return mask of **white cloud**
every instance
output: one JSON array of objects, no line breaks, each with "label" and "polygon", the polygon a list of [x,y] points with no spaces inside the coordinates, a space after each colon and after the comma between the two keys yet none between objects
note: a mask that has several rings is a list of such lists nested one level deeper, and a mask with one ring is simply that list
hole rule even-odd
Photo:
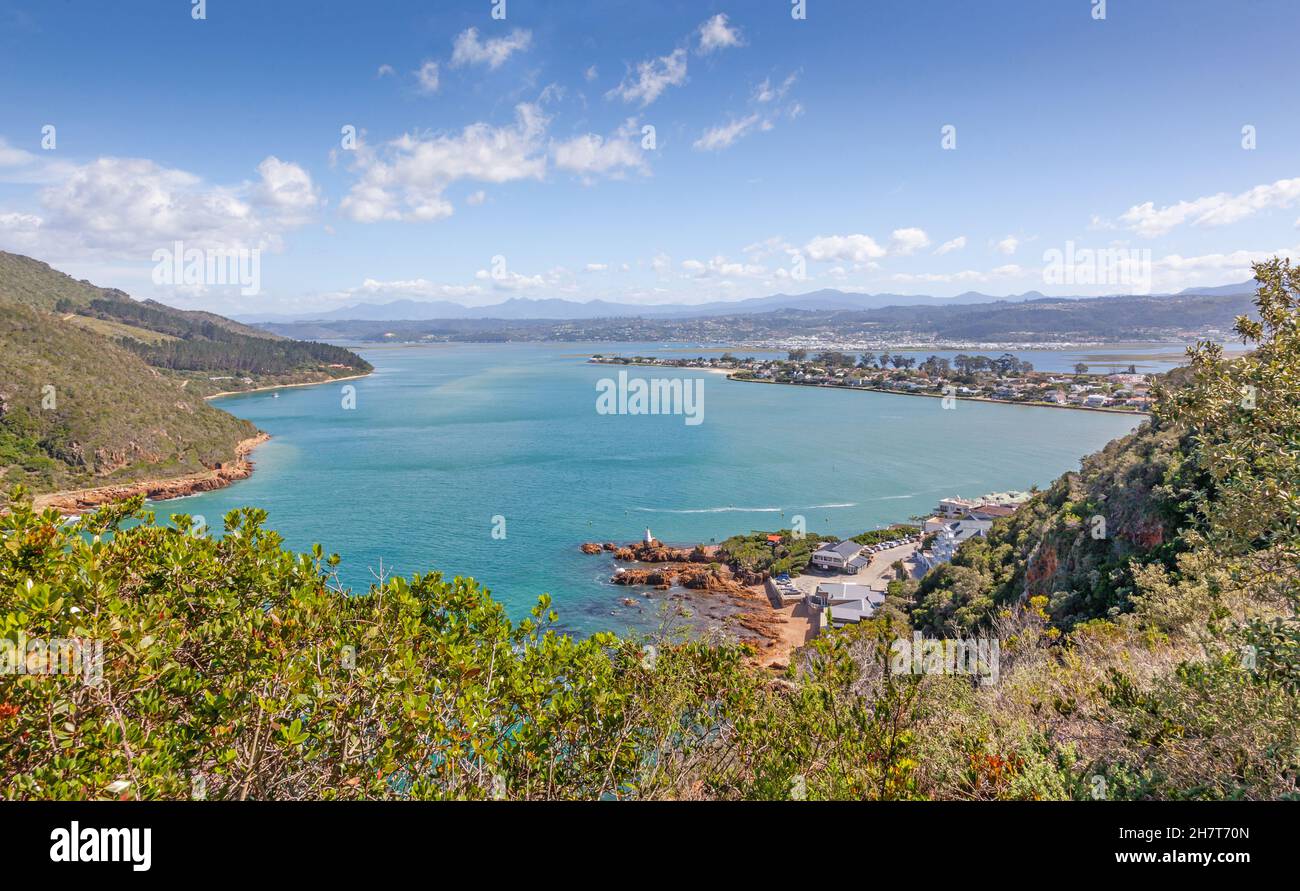
[{"label": "white cloud", "polygon": [[764,80],[755,90],[754,98],[761,103],[769,103],[782,100],[797,80],[797,73],[792,73],[780,84],[773,87],[769,78]]},{"label": "white cloud", "polygon": [[656,274],[660,276],[666,275],[671,271],[672,265],[672,260],[670,256],[660,251],[651,261],[651,265]]},{"label": "white cloud", "polygon": [[1014,254],[1019,247],[1020,241],[1015,235],[1009,235],[996,243],[994,247],[998,252],[1009,256]]},{"label": "white cloud", "polygon": [[681,267],[694,278],[766,278],[770,275],[766,267],[758,264],[733,262],[720,255],[706,261],[689,259],[682,262]]},{"label": "white cloud", "polygon": [[23,213],[12,212],[0,214],[0,229],[5,229],[15,231],[33,230],[42,225],[43,221],[39,216]]},{"label": "white cloud", "polygon": [[468,126],[459,134],[428,137],[406,134],[386,144],[380,154],[363,145],[355,151],[355,168],[361,175],[341,203],[342,210],[353,220],[370,223],[382,220],[427,221],[448,217],[454,209],[443,197],[443,192],[453,181],[468,180],[497,184],[526,179],[541,179],[547,170],[543,139],[548,122],[534,104],[518,104],[514,125],[498,127],[479,122]]},{"label": "white cloud", "polygon": [[1293,260],[1300,258],[1300,247],[1263,251],[1239,250],[1228,253],[1219,253],[1188,257],[1177,254],[1166,255],[1152,264],[1155,280],[1171,291],[1176,283],[1179,289],[1207,283],[1204,279],[1208,277],[1217,283],[1245,281],[1253,277],[1251,264],[1275,257],[1289,258]]},{"label": "white cloud", "polygon": [[282,161],[273,155],[259,163],[258,171],[262,179],[253,190],[252,194],[255,201],[266,206],[275,208],[289,218],[300,218],[304,222],[311,217],[312,212],[324,203],[308,172],[297,164]]},{"label": "white cloud", "polygon": [[760,115],[752,114],[745,117],[709,129],[698,139],[693,144],[693,148],[702,151],[718,151],[729,147],[760,124]]},{"label": "white cloud", "polygon": [[893,229],[888,246],[883,246],[870,236],[863,234],[820,236],[813,239],[804,246],[803,253],[814,262],[827,262],[834,261],[851,263],[871,268],[875,266],[874,261],[887,256],[908,256],[930,245],[931,241],[925,230],[915,227]]},{"label": "white cloud", "polygon": [[967,240],[965,236],[960,236],[944,243],[934,251],[934,255],[943,255],[966,248]]},{"label": "white cloud", "polygon": [[506,272],[495,276],[487,270],[482,269],[475,273],[476,279],[490,283],[493,289],[500,291],[520,291],[548,287],[548,278],[540,274],[528,276],[513,272]]},{"label": "white cloud", "polygon": [[1235,223],[1256,213],[1271,208],[1290,208],[1300,197],[1300,177],[1260,185],[1236,195],[1222,193],[1158,208],[1151,202],[1133,206],[1119,217],[1120,221],[1143,237],[1155,237],[1165,234],[1184,223],[1199,226],[1219,226]]},{"label": "white cloud", "polygon": [[679,48],[668,55],[638,63],[635,74],[630,73],[619,86],[605,94],[611,97],[617,96],[625,102],[640,102],[642,108],[652,103],[670,86],[679,86],[685,82],[687,73],[687,51]]},{"label": "white cloud", "polygon": [[179,240],[194,248],[244,248],[281,249],[283,232],[307,223],[322,202],[316,187],[304,168],[271,156],[258,165],[258,179],[233,185],[213,185],[186,171],[163,167],[148,159],[102,157],[85,164],[60,166],[61,178],[37,192],[40,213],[0,211],[2,238],[7,244],[57,259],[146,259],[158,248]]},{"label": "white cloud", "polygon": [[742,252],[757,260],[782,254],[792,256],[800,252],[781,236],[772,236],[762,241],[753,243],[742,248]]},{"label": "white cloud", "polygon": [[819,236],[810,241],[805,247],[805,252],[812,260],[820,262],[833,260],[857,263],[863,263],[886,256],[887,251],[869,236],[862,234],[855,234],[844,236]]},{"label": "white cloud", "polygon": [[377,68],[376,77],[380,78],[388,76],[394,76],[396,72],[393,66],[388,64],[382,64]]},{"label": "white cloud", "polygon": [[588,273],[606,272],[609,268],[608,264],[598,263],[588,263],[583,270]]},{"label": "white cloud", "polygon": [[[772,105],[783,99],[797,79],[797,73],[792,73],[779,85],[773,88],[770,79],[766,79],[754,89],[750,105],[751,109],[757,109],[745,115],[734,115],[726,122],[708,129],[693,143],[693,148],[699,151],[718,151],[728,148],[743,137],[756,130],[764,132],[772,130],[782,111]],[[794,103],[784,111],[791,120],[798,117],[802,110],[798,103]]]},{"label": "white cloud", "polygon": [[596,65],[591,65],[584,73],[585,80],[588,82],[594,82],[598,77],[598,69]]},{"label": "white cloud", "polygon": [[[1189,288],[1247,281],[1252,277],[1251,263],[1277,256],[1294,260],[1300,259],[1300,246],[1265,251],[1243,250],[1194,256],[1171,254],[1151,261],[1148,268],[1135,268],[1133,284],[1116,284],[1113,280],[1092,285],[1055,285],[1045,288],[1043,270],[1012,263],[985,270],[965,270],[953,273],[897,273],[890,277],[895,281],[930,284],[960,284],[968,287],[983,284],[1006,284],[1018,280],[1021,287],[1042,289],[1055,293],[1074,295],[1129,293],[1174,292]],[[1135,281],[1149,271],[1149,280],[1140,282]]]},{"label": "white cloud", "polygon": [[429,94],[435,93],[439,90],[440,79],[438,62],[431,60],[426,60],[415,73],[420,91]]},{"label": "white cloud", "polygon": [[458,285],[434,283],[424,279],[385,281],[368,278],[359,286],[342,293],[349,297],[363,297],[370,299],[380,296],[390,299],[407,298],[424,298],[455,299],[482,293],[482,288],[476,285]]},{"label": "white cloud", "polygon": [[7,182],[34,185],[58,183],[70,176],[76,170],[77,164],[54,157],[56,153],[44,151],[37,153],[30,152],[10,145],[4,138],[0,137],[0,183]]},{"label": "white cloud", "polygon": [[743,46],[743,38],[738,28],[731,26],[725,14],[719,13],[703,23],[698,30],[698,51],[707,54],[719,49]]},{"label": "white cloud", "polygon": [[556,167],[583,176],[589,183],[597,174],[616,178],[623,176],[628,170],[646,173],[649,169],[639,141],[636,119],[629,119],[608,139],[596,134],[584,134],[565,141],[553,143],[551,149]]},{"label": "white cloud", "polygon": [[470,206],[478,206],[484,204],[487,198],[486,192],[483,190],[479,190],[472,193],[466,197],[466,204]]},{"label": "white cloud", "polygon": [[891,254],[906,256],[926,247],[931,243],[929,236],[925,231],[918,227],[896,229],[892,232],[889,250]]},{"label": "white cloud", "polygon": [[451,66],[456,67],[472,64],[486,64],[490,70],[495,70],[505,63],[514,52],[526,50],[531,44],[532,36],[530,31],[522,29],[514,29],[508,36],[480,41],[477,28],[471,27],[455,38]]},{"label": "white cloud", "polygon": [[28,165],[36,161],[38,156],[25,150],[10,146],[5,139],[0,138],[0,167],[16,167]]}]

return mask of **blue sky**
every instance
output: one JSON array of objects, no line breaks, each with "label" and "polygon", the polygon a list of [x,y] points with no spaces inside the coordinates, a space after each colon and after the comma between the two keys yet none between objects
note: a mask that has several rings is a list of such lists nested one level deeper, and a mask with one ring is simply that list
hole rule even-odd
[{"label": "blue sky", "polygon": [[[1094,18],[1094,1],[807,0],[805,20],[791,17],[792,0],[549,0],[507,0],[504,20],[493,18],[494,0],[350,2],[207,0],[205,20],[193,19],[190,0],[0,2],[0,248],[32,254],[80,277],[179,305],[233,313],[294,312],[403,298],[490,304],[513,296],[693,303],[831,288],[896,293],[1108,293],[1127,289],[1128,280],[1054,283],[1043,278],[1050,250],[1150,251],[1145,283],[1157,291],[1245,280],[1252,257],[1300,250],[1300,142],[1294,45],[1300,9],[1293,1],[1108,0],[1105,19]],[[261,292],[247,297],[228,287],[155,285],[152,254],[179,239],[188,247],[261,249]],[[955,126],[956,149],[944,149],[942,127]],[[342,147],[345,125],[357,129],[356,148]],[[54,149],[42,148],[43,126],[54,125]],[[1243,148],[1243,127],[1253,127],[1254,148]]]}]

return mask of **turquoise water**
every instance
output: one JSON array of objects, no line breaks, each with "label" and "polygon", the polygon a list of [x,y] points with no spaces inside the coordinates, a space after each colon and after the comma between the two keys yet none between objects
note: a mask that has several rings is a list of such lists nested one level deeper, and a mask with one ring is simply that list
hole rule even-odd
[{"label": "turquoise water", "polygon": [[[703,423],[689,426],[680,415],[601,415],[596,412],[596,382],[618,371],[584,362],[591,352],[614,352],[612,345],[507,344],[386,347],[360,351],[375,367],[374,375],[354,381],[356,409],[343,409],[342,383],[222,398],[220,407],[255,423],[274,437],[255,452],[256,473],[233,487],[155,506],[162,516],[179,511],[203,516],[215,528],[225,511],[248,504],[264,508],[289,547],[303,551],[316,541],[342,557],[341,581],[362,588],[381,570],[399,575],[432,569],[479,579],[516,615],[522,615],[543,591],[553,594],[563,623],[572,630],[623,629],[646,621],[645,610],[621,605],[627,590],[609,585],[609,558],[578,553],[583,540],[638,540],[647,526],[662,540],[676,543],[721,540],[730,534],[789,526],[792,515],[804,515],[809,531],[847,535],[926,512],[941,497],[1044,485],[1138,422],[1137,418],[1102,413],[966,403],[944,411],[938,399],[734,382],[706,373],[643,368],[631,374],[704,379]],[[494,517],[505,518],[505,538],[493,538]]]}]

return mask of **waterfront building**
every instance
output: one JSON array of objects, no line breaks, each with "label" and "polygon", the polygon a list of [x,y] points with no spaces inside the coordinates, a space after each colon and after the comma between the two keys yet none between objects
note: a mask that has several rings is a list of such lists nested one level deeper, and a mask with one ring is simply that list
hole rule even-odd
[{"label": "waterfront building", "polygon": [[870,561],[858,561],[864,546],[850,540],[845,540],[833,545],[829,544],[824,544],[815,551],[810,558],[814,567],[822,570],[855,573]]}]

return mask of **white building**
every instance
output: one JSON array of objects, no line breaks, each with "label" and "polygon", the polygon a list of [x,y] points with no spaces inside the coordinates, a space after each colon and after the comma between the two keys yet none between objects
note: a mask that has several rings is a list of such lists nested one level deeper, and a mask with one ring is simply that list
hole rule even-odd
[{"label": "white building", "polygon": [[985,537],[992,525],[992,521],[965,519],[946,524],[938,533],[929,551],[918,552],[920,561],[927,572],[937,566],[951,561],[961,543],[976,536]]},{"label": "white building", "polygon": [[935,511],[942,516],[951,517],[961,516],[978,504],[978,502],[963,498],[957,497],[949,497],[940,501],[938,506]]},{"label": "white building", "polygon": [[870,563],[868,558],[861,557],[863,546],[851,540],[846,540],[834,545],[824,544],[812,554],[810,560],[814,567],[826,571],[845,572],[854,574]]}]

